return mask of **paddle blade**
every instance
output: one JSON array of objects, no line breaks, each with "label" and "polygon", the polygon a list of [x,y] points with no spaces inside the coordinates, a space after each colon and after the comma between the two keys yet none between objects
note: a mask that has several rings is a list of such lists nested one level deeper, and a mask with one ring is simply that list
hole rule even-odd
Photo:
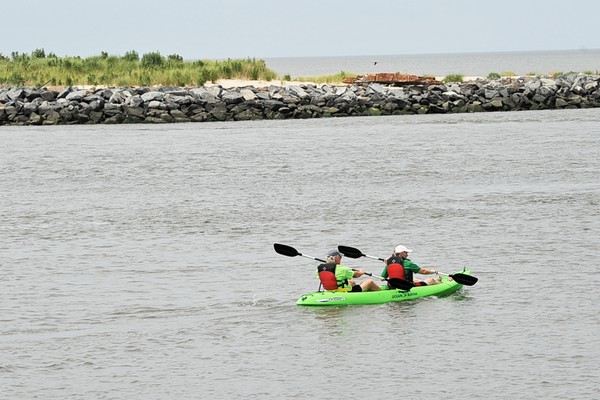
[{"label": "paddle blade", "polygon": [[455,281],[460,284],[465,285],[471,286],[478,282],[478,278],[475,277],[470,275],[459,273],[448,275]]},{"label": "paddle blade", "polygon": [[277,243],[274,243],[274,248],[277,253],[287,256],[292,257],[299,255],[298,251],[294,248],[293,247]]},{"label": "paddle blade", "polygon": [[393,279],[388,279],[388,285],[390,288],[403,290],[405,291],[409,291],[415,286],[414,283],[408,281],[403,279],[397,278],[391,278]]},{"label": "paddle blade", "polygon": [[342,245],[338,246],[338,251],[339,251],[346,256],[350,258],[359,258],[365,255],[359,250],[355,248],[347,246],[340,246]]}]

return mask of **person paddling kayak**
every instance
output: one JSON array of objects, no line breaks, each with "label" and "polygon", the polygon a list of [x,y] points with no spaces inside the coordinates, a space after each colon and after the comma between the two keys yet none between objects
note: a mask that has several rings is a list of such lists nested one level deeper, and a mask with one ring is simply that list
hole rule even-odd
[{"label": "person paddling kayak", "polygon": [[379,291],[380,287],[372,280],[368,279],[357,285],[352,278],[358,278],[366,273],[361,269],[353,270],[345,266],[341,265],[342,254],[337,250],[332,250],[327,253],[326,264],[320,264],[317,268],[317,275],[326,290],[344,291],[355,292]]},{"label": "person paddling kayak", "polygon": [[385,261],[386,265],[380,276],[384,278],[397,278],[406,280],[415,284],[415,286],[422,286],[433,285],[441,283],[441,279],[439,276],[436,278],[429,278],[423,281],[414,279],[413,274],[415,273],[427,275],[439,273],[435,270],[421,267],[407,258],[409,254],[412,250],[403,245],[398,245],[394,250],[392,256]]}]

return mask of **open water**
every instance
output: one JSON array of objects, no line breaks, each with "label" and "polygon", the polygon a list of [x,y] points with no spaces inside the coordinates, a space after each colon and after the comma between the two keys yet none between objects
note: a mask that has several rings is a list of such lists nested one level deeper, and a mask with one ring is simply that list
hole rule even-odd
[{"label": "open water", "polygon": [[485,77],[492,72],[504,74],[511,73],[518,75],[535,74],[549,75],[560,72],[589,72],[598,74],[600,70],[600,49],[581,49],[579,50],[503,52],[434,54],[358,56],[269,58],[265,59],[267,66],[275,71],[280,77],[288,74],[293,78],[329,75],[344,72],[350,74],[362,74],[391,72],[442,77],[452,74],[461,74],[465,76],[480,76]]},{"label": "open water", "polygon": [[[161,125],[3,127],[0,131],[0,399],[335,399],[339,398],[504,399],[598,399],[599,392],[600,174],[600,109],[556,111]],[[338,244],[353,246],[372,256],[385,257],[399,242],[414,249],[412,261],[449,273],[469,266],[480,282],[448,297],[384,305],[307,309],[294,305],[300,294],[318,289],[313,270],[317,263],[305,257],[285,257],[273,252],[273,242],[285,243],[308,255],[319,257]],[[363,258],[346,263],[378,274],[382,268],[378,261]]]}]

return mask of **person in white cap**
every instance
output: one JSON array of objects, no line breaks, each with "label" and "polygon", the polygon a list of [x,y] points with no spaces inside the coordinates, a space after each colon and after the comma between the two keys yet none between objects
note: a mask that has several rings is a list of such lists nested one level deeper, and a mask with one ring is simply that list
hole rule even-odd
[{"label": "person in white cap", "polygon": [[[366,273],[361,269],[353,270],[345,266],[341,265],[342,254],[337,250],[332,250],[327,253],[326,264],[322,264],[317,267],[317,274],[323,285],[326,290],[334,290],[355,292],[370,291],[379,291],[380,287],[371,279],[367,279],[359,284],[356,284],[353,278],[358,278]],[[327,278],[328,274],[330,278]]]},{"label": "person in white cap", "polygon": [[441,283],[441,279],[439,276],[436,278],[429,278],[423,281],[414,279],[413,274],[416,273],[426,275],[437,274],[437,270],[421,267],[408,258],[409,254],[412,250],[403,245],[397,245],[391,257],[386,260],[386,265],[380,276],[384,278],[388,278],[388,266],[401,264],[404,276],[393,276],[396,278],[404,279],[415,284],[415,286],[420,286],[433,285]]}]

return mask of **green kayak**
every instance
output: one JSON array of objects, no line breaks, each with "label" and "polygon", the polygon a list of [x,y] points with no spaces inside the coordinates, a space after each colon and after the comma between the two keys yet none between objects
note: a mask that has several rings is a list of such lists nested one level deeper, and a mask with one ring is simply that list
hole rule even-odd
[{"label": "green kayak", "polygon": [[[410,291],[405,291],[397,289],[388,289],[387,286],[381,286],[382,291],[360,292],[353,292],[331,291],[315,292],[302,295],[295,303],[300,306],[324,306],[347,305],[359,305],[378,304],[392,302],[397,302],[411,300],[432,296],[445,296],[458,290],[464,286],[446,276],[442,276],[442,283],[436,285],[413,287]],[[463,275],[470,275],[472,271],[465,269],[457,273]]]}]

